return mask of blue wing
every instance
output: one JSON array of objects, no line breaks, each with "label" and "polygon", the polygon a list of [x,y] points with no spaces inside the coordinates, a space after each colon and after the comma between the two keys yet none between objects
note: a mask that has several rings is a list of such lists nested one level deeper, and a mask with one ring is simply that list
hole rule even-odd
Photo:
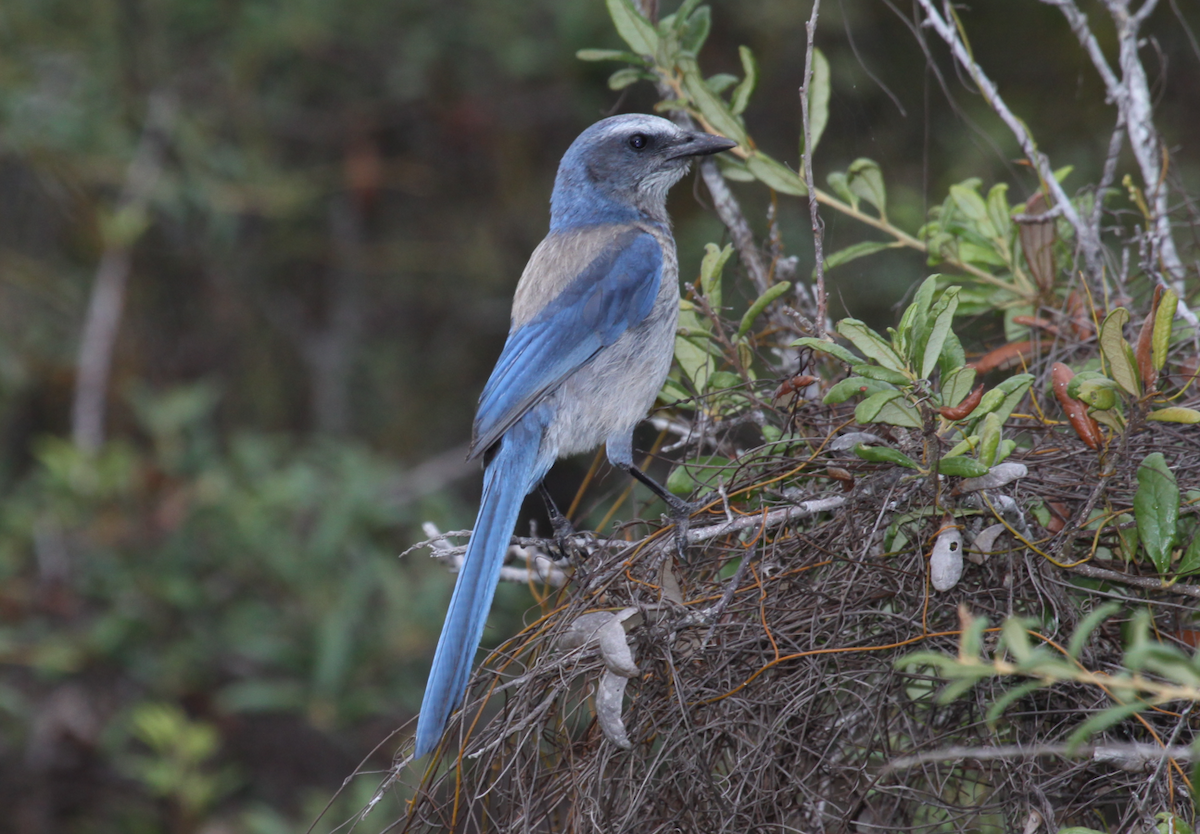
[{"label": "blue wing", "polygon": [[639,229],[630,229],[616,236],[545,308],[518,329],[512,331],[481,396],[474,427],[474,437],[470,457],[478,456],[492,446],[516,420],[599,352],[649,315],[660,286],[663,251],[652,235]]}]

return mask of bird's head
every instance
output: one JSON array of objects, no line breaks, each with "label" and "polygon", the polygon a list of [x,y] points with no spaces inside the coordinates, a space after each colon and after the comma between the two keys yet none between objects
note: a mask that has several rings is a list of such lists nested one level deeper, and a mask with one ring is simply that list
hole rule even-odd
[{"label": "bird's head", "polygon": [[692,158],[712,154],[735,147],[736,143],[723,137],[686,130],[663,118],[639,113],[607,118],[589,127],[572,144],[561,161],[551,201],[552,227],[633,220],[639,214],[665,224],[667,220],[665,203],[667,191],[686,173]]}]

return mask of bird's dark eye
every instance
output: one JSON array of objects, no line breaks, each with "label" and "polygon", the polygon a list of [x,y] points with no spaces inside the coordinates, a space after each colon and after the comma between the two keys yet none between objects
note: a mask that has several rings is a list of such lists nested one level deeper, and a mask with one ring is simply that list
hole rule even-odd
[{"label": "bird's dark eye", "polygon": [[642,134],[638,133],[631,136],[628,141],[630,147],[635,150],[641,150],[645,148],[648,142],[647,137]]}]

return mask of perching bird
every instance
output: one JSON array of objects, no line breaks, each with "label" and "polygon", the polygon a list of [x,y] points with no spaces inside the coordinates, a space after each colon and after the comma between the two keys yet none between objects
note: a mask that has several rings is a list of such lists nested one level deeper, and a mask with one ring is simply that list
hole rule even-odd
[{"label": "perching bird", "polygon": [[609,462],[644,481],[678,513],[688,507],[634,467],[631,434],[653,404],[672,361],[679,302],[677,257],[666,208],[666,192],[685,174],[693,157],[717,153],[737,145],[726,138],[687,131],[664,119],[644,114],[606,118],[581,133],[562,158],[552,193],[550,231],[531,256],[515,292],[509,337],[479,400],[470,457],[483,456],[486,462],[481,506],[449,606],[424,695],[416,734],[415,757],[422,757],[438,744],[449,716],[463,696],[512,532],[525,496],[538,486],[557,457],[588,451],[604,442]]}]

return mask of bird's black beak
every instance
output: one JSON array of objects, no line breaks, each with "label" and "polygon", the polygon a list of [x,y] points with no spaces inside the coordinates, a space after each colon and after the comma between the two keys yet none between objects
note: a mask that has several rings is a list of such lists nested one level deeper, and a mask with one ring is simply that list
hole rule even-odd
[{"label": "bird's black beak", "polygon": [[675,145],[668,157],[673,159],[711,155],[737,147],[737,142],[724,137],[703,133],[689,133]]}]

